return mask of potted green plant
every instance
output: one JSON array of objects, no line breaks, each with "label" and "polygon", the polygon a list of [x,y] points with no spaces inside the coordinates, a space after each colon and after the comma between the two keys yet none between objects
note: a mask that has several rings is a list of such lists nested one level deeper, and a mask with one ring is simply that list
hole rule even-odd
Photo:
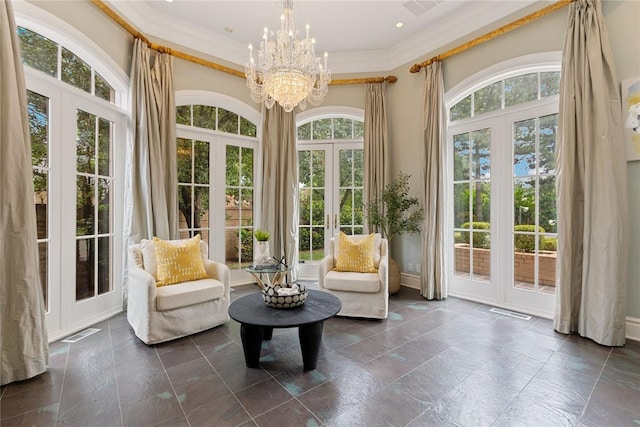
[{"label": "potted green plant", "polygon": [[254,231],[254,236],[257,242],[255,247],[254,256],[254,264],[258,265],[263,264],[267,264],[271,262],[271,258],[269,245],[268,241],[270,237],[270,233],[265,230],[258,230],[260,229]]},{"label": "potted green plant", "polygon": [[[416,197],[409,197],[409,175],[401,171],[394,180],[388,184],[378,197],[368,202],[366,206],[367,217],[369,225],[375,226],[388,241],[390,246],[392,240],[395,236],[407,233],[420,233],[423,216],[423,212]],[[396,261],[389,257],[389,291],[392,295],[400,289],[400,270]]]}]

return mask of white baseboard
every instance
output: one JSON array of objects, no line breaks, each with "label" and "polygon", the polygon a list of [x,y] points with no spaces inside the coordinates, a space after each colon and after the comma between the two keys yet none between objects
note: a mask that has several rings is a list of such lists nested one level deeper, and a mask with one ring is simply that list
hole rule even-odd
[{"label": "white baseboard", "polygon": [[100,313],[82,321],[82,322],[71,325],[67,328],[55,331],[48,331],[48,342],[50,343],[54,342],[85,329],[110,318],[124,311],[121,306]]},{"label": "white baseboard", "polygon": [[401,286],[404,286],[412,289],[416,289],[420,290],[420,280],[421,276],[412,274],[402,273],[401,274]]},{"label": "white baseboard", "polygon": [[626,338],[632,340],[640,342],[640,318],[626,317]]},{"label": "white baseboard", "polygon": [[[628,317],[626,319],[626,338],[630,340],[640,341],[640,318]],[[420,282],[420,276],[418,275],[403,273],[401,273],[401,285],[408,288],[420,290],[421,283]],[[486,301],[477,301],[479,302],[491,305],[496,305]],[[537,313],[531,313],[535,315]],[[541,317],[547,317],[546,315]]]}]

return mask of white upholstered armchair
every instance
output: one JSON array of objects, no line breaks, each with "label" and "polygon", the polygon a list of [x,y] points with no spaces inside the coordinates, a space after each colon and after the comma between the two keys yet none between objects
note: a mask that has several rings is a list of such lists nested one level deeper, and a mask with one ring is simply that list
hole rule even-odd
[{"label": "white upholstered armchair", "polygon": [[[127,318],[136,335],[146,344],[154,344],[178,338],[202,331],[229,321],[228,310],[230,303],[230,272],[226,265],[208,259],[207,243],[200,242],[200,250],[207,278],[158,287],[156,286],[157,272],[154,243],[150,240],[143,240],[140,244],[130,245],[128,252],[128,301]],[[184,241],[168,241],[177,244]]]},{"label": "white upholstered armchair", "polygon": [[[336,264],[336,238],[331,238],[329,245],[329,253],[321,262],[319,266],[319,290],[331,293],[340,299],[342,306],[339,316],[387,319],[388,313],[388,241],[377,234],[374,243],[374,265],[377,271],[368,273],[336,271],[334,268]],[[350,236],[355,242],[367,236]]]}]

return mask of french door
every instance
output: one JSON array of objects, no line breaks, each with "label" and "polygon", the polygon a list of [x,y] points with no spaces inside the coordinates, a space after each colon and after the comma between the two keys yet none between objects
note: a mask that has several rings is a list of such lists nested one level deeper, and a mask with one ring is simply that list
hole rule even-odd
[{"label": "french door", "polygon": [[47,327],[50,340],[55,340],[116,313],[122,310],[121,266],[122,262],[122,238],[116,230],[122,230],[122,180],[115,178],[124,176],[123,167],[125,132],[125,116],[122,111],[98,101],[27,74],[29,124],[32,140],[32,153],[34,184],[34,201],[37,223],[41,283],[45,302]]},{"label": "french door", "polygon": [[557,103],[549,102],[535,107],[521,108],[509,114],[469,121],[449,128],[449,160],[451,202],[449,206],[450,241],[449,245],[451,288],[452,294],[515,310],[548,317],[552,315],[555,298],[557,230],[554,153],[557,133]]},{"label": "french door", "polygon": [[202,240],[208,243],[210,258],[226,264],[231,270],[231,282],[236,285],[253,282],[252,276],[242,269],[253,261],[254,208],[256,167],[255,157],[257,153],[255,141],[240,137],[222,135],[218,133],[179,125],[177,139],[179,227],[180,238],[189,238],[199,233]]},{"label": "french door", "polygon": [[299,143],[298,153],[299,159],[299,226],[298,230],[299,268],[299,278],[315,278],[317,274],[317,264],[328,252],[328,242],[339,230],[351,235],[364,233],[363,185],[363,153],[362,142]]}]

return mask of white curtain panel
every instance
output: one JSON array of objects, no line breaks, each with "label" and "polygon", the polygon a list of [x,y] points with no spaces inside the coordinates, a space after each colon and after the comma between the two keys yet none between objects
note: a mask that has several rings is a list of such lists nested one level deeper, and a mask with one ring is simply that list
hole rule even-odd
[{"label": "white curtain panel", "polygon": [[[277,102],[270,110],[263,106],[262,131],[262,147],[260,164],[263,180],[261,197],[262,203],[260,226],[271,233],[272,255],[279,258],[285,255],[288,265],[293,267],[297,266],[298,193],[298,153],[296,143],[296,135],[295,112],[287,113]],[[297,280],[297,272],[294,268],[291,273],[291,280]]]},{"label": "white curtain panel", "polygon": [[603,345],[619,346],[625,343],[625,321],[628,253],[629,241],[629,216],[626,165],[619,86],[614,67],[614,62],[599,0],[578,0],[570,5],[568,25],[563,54],[562,76],[560,85],[559,140],[557,148],[558,260],[557,272],[558,280],[554,328],[561,333],[576,332]]},{"label": "white curtain panel", "polygon": [[423,245],[422,252],[423,273],[421,279],[421,294],[428,299],[445,299],[448,295],[448,285],[446,273],[445,242],[445,220],[444,216],[445,196],[444,175],[446,140],[445,136],[446,120],[442,66],[440,62],[434,62],[425,69],[425,77],[423,95],[424,163],[423,175],[424,185],[424,191],[421,202],[425,213],[422,228],[422,239]]},{"label": "white curtain panel", "polygon": [[[386,108],[386,83],[367,83],[365,91],[364,138],[364,202],[366,203],[377,198],[382,192],[388,183],[389,177],[389,159],[387,113]],[[381,232],[376,227],[367,224],[370,232]]]},{"label": "white curtain panel", "polygon": [[48,341],[45,320],[45,308],[39,273],[39,260],[35,211],[33,203],[33,181],[31,145],[27,111],[26,87],[16,27],[11,3],[3,0],[0,4],[0,199],[0,297],[0,385],[33,377],[45,371],[48,363]]},{"label": "white curtain panel", "polygon": [[[130,76],[133,129],[133,137],[128,144],[125,175],[125,256],[130,245],[155,236],[167,240],[178,238],[177,176],[176,125],[175,98],[173,84],[173,57],[168,54],[157,53],[152,67],[151,62],[151,51],[142,40],[136,39],[134,43],[132,63]],[[126,258],[123,265],[125,269],[123,290],[126,304],[127,289],[126,270],[127,263]]]}]

